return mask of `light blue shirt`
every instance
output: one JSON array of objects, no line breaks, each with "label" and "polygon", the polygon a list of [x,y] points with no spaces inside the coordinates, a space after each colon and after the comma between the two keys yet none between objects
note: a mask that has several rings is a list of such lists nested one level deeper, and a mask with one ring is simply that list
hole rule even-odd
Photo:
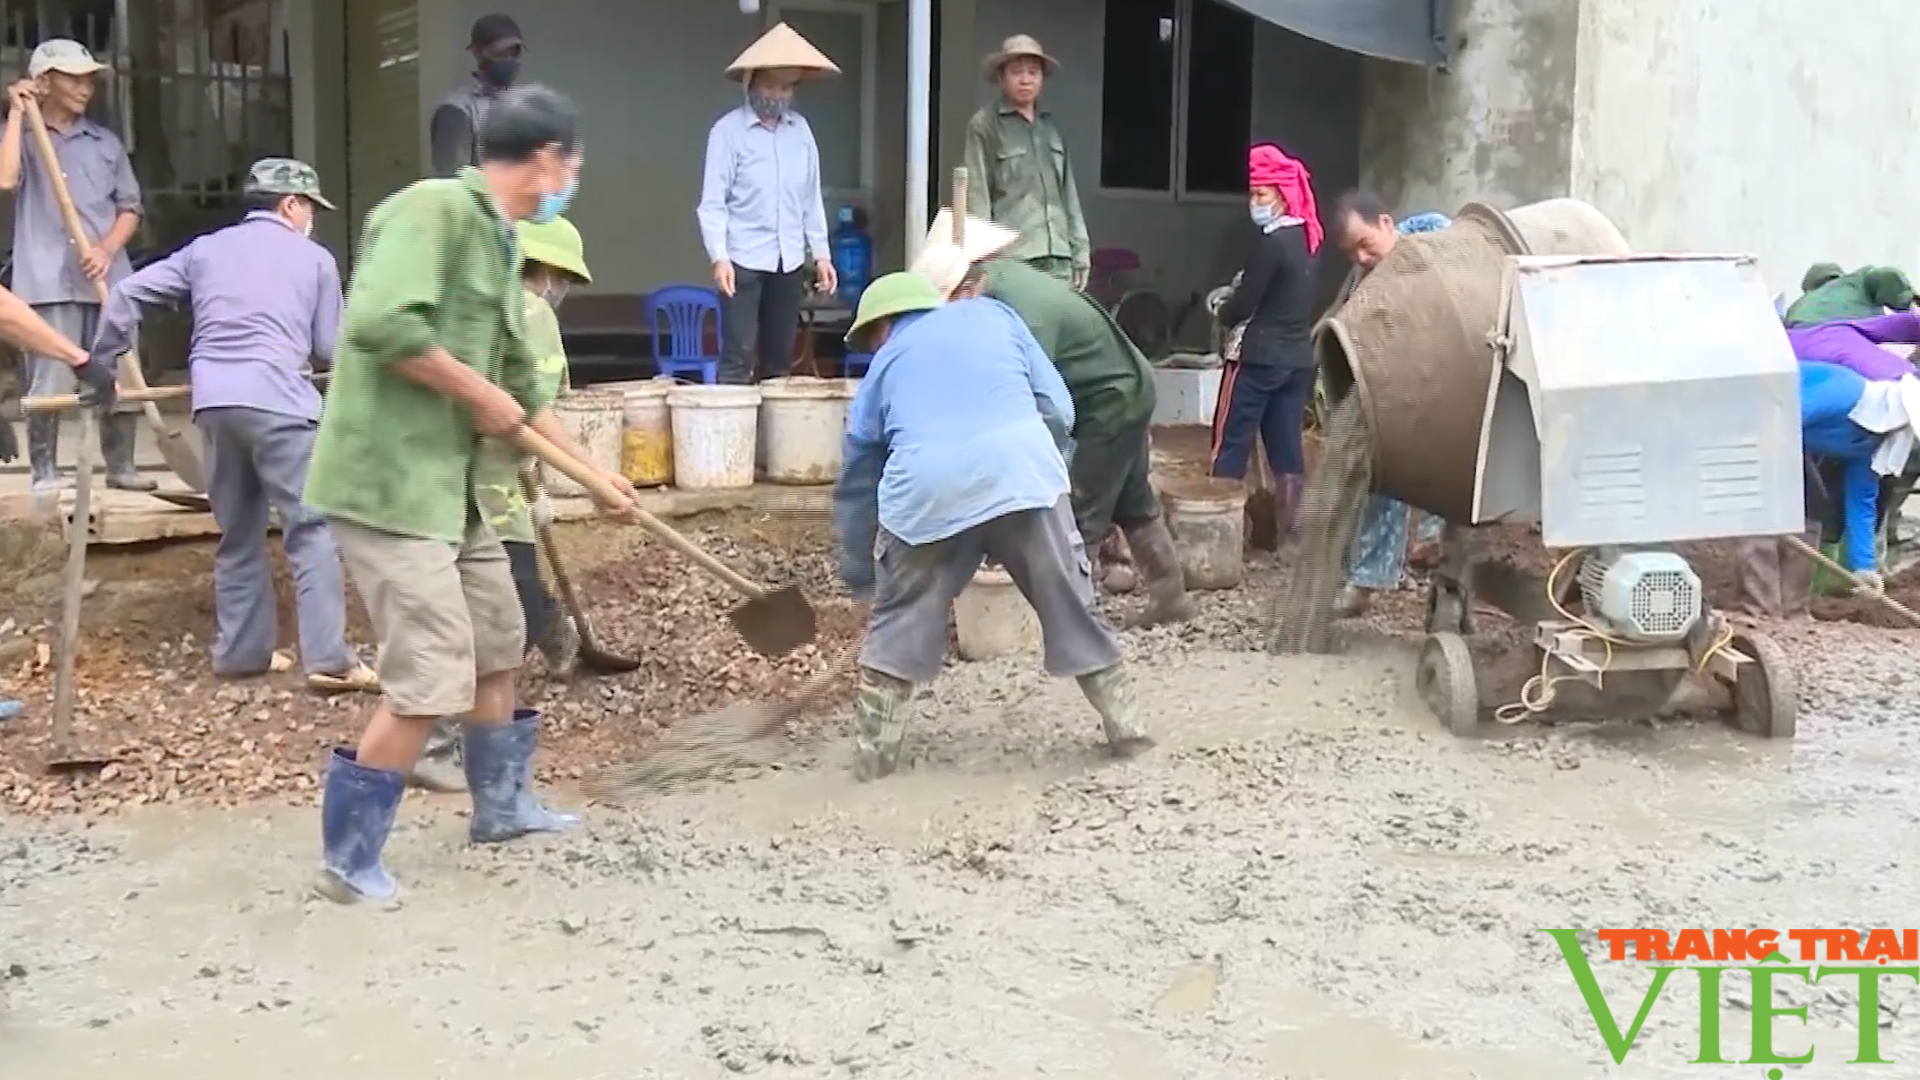
[{"label": "light blue shirt", "polygon": [[902,318],[873,360],[849,409],[844,471],[835,493],[835,517],[842,544],[842,573],[855,592],[871,587],[876,524],[909,546],[933,543],[1012,512],[1052,507],[1071,490],[1063,448],[1073,424],[1073,406],[1065,383],[1025,324],[1005,303],[982,297],[951,302],[928,313]]},{"label": "light blue shirt", "polygon": [[709,262],[729,261],[742,268],[763,272],[786,272],[801,268],[809,253],[816,259],[829,257],[828,232],[822,196],[818,147],[805,119],[790,110],[770,127],[744,105],[723,115],[711,128],[707,144],[702,191],[696,214]]}]

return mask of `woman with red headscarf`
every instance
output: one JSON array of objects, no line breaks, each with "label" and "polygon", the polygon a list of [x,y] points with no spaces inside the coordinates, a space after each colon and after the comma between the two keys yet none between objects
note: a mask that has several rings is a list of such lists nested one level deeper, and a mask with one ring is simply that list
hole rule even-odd
[{"label": "woman with red headscarf", "polygon": [[1277,484],[1281,533],[1289,532],[1304,484],[1303,423],[1316,379],[1310,336],[1316,291],[1315,260],[1323,235],[1306,167],[1272,143],[1253,146],[1249,154],[1249,214],[1260,234],[1249,260],[1231,291],[1220,297],[1215,313],[1223,326],[1241,326],[1237,350],[1230,348],[1215,414],[1211,474],[1244,480],[1256,440],[1262,441]]}]

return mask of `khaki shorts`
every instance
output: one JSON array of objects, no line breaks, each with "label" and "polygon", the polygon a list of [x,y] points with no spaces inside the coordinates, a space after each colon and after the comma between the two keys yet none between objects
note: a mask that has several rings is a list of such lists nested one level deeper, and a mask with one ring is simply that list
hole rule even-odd
[{"label": "khaki shorts", "polygon": [[525,652],[522,612],[505,550],[494,531],[482,521],[472,523],[459,545],[387,532],[333,517],[329,528],[370,617],[379,642],[378,673],[390,710],[402,717],[453,717],[474,708],[476,677],[519,669]]}]

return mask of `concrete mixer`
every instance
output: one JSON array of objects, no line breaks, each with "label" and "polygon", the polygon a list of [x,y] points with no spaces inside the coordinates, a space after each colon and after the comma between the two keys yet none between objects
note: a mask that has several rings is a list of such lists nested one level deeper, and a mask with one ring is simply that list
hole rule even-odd
[{"label": "concrete mixer", "polygon": [[[1584,202],[1555,200],[1507,212],[1470,204],[1447,230],[1404,238],[1316,330],[1315,343],[1334,408],[1323,463],[1302,507],[1302,565],[1283,600],[1273,645],[1279,651],[1319,651],[1362,499],[1370,487],[1446,519],[1443,563],[1432,579],[1416,684],[1427,704],[1456,735],[1473,733],[1487,712],[1470,647],[1476,593],[1531,629],[1527,644],[1538,664],[1516,701],[1491,710],[1500,722],[1705,707],[1729,710],[1738,727],[1768,737],[1792,737],[1796,708],[1791,672],[1777,646],[1706,608],[1700,578],[1672,545],[1688,541],[1799,533],[1804,519],[1797,366],[1752,256],[1633,254],[1612,224]],[[1535,523],[1544,547],[1559,555],[1546,579],[1481,559],[1475,525]]]}]

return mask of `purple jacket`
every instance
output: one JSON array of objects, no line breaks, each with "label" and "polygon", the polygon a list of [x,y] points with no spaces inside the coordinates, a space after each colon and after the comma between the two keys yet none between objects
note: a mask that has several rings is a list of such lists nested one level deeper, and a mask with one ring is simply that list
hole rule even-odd
[{"label": "purple jacket", "polygon": [[1829,363],[1845,367],[1866,379],[1874,381],[1892,381],[1917,372],[1912,364],[1879,347],[1881,343],[1920,344],[1920,313],[1900,312],[1871,318],[1828,323],[1788,330],[1788,337],[1797,360]]}]

